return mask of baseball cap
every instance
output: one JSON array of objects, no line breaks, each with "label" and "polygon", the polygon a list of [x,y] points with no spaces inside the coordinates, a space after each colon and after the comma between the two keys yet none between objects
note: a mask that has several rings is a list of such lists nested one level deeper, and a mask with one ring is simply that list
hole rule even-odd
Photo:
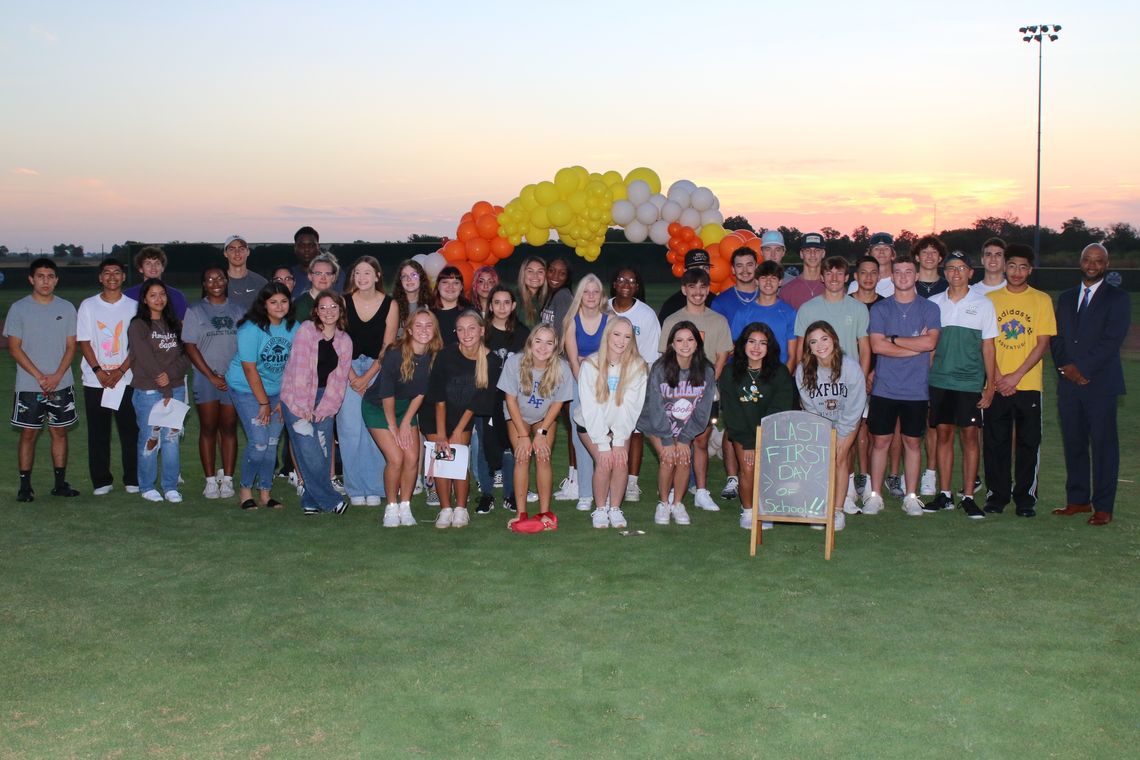
[{"label": "baseball cap", "polygon": [[973,268],[973,266],[968,256],[965,252],[958,250],[954,250],[947,254],[945,258],[944,264],[953,259],[961,261],[968,267]]},{"label": "baseball cap", "polygon": [[686,270],[699,267],[709,268],[711,265],[711,261],[707,252],[702,249],[693,249],[685,253],[684,266]]},{"label": "baseball cap", "polygon": [[820,233],[816,232],[811,232],[804,235],[801,244],[801,250],[807,248],[817,248],[826,250],[826,241]]},{"label": "baseball cap", "polygon": [[879,245],[893,246],[893,237],[889,233],[883,232],[876,232],[870,236],[869,243],[869,247],[873,247]]},{"label": "baseball cap", "polygon": [[761,238],[761,247],[776,245],[785,246],[784,237],[778,230],[771,230],[764,232]]},{"label": "baseball cap", "polygon": [[240,241],[248,245],[248,241],[244,237],[240,235],[232,235],[227,237],[223,245],[223,252],[232,243],[236,241]]}]

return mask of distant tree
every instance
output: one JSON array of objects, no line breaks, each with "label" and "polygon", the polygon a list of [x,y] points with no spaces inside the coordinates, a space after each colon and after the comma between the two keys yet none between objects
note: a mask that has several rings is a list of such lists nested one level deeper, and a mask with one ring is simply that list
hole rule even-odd
[{"label": "distant tree", "polygon": [[858,246],[866,246],[869,240],[870,234],[868,227],[864,225],[861,225],[854,229],[851,235],[852,242]]},{"label": "distant tree", "polygon": [[609,243],[627,242],[623,228],[612,227],[607,229],[605,235],[604,242]]},{"label": "distant tree", "polygon": [[820,229],[820,232],[826,241],[830,241],[837,240],[841,237],[841,233],[837,230],[829,226],[825,226]]},{"label": "distant tree", "polygon": [[413,234],[408,236],[407,242],[414,243],[442,243],[445,239],[439,236],[420,234]]},{"label": "distant tree", "polygon": [[1011,237],[1019,227],[1019,219],[1009,211],[1000,216],[995,216],[983,217],[976,219],[973,226],[975,230],[988,232],[992,236],[997,236],[1005,238]]},{"label": "distant tree", "polygon": [[776,229],[783,235],[787,251],[798,251],[801,243],[803,234],[798,228],[794,227],[781,226]]},{"label": "distant tree", "polygon": [[366,244],[367,241],[362,240],[358,239],[353,241],[353,244]]},{"label": "distant tree", "polygon": [[[1110,226],[1105,241],[1112,255],[1137,250],[1140,246],[1140,242],[1136,228],[1128,223],[1120,222]],[[7,250],[0,246],[0,251]]]},{"label": "distant tree", "polygon": [[58,244],[52,247],[54,257],[58,258],[75,257],[82,257],[84,249],[82,245],[68,244]]},{"label": "distant tree", "polygon": [[909,252],[912,250],[914,243],[918,240],[919,236],[915,233],[906,229],[902,229],[896,237],[896,246],[898,250]]},{"label": "distant tree", "polygon": [[9,250],[7,246],[0,245],[0,257],[4,257],[9,254]]},{"label": "distant tree", "polygon": [[725,219],[722,226],[727,230],[747,230],[755,233],[759,231],[753,229],[749,221],[742,215],[735,215]]}]

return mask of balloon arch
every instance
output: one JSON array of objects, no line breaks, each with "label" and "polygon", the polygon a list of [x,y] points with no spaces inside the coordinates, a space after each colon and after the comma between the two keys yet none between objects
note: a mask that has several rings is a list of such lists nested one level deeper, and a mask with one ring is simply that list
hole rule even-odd
[{"label": "balloon arch", "polygon": [[554,229],[561,240],[589,262],[599,257],[607,229],[613,224],[622,227],[628,241],[639,244],[647,239],[669,248],[666,257],[675,276],[681,277],[685,252],[701,247],[709,253],[711,289],[717,293],[733,284],[730,256],[739,247],[749,247],[760,254],[760,240],[748,230],[730,232],[724,228],[719,200],[711,190],[684,179],[674,182],[663,195],[658,173],[641,166],[623,176],[616,171],[592,173],[579,165],[559,169],[552,180],[525,185],[516,197],[502,207],[481,200],[460,218],[455,239],[447,241],[438,252],[420,258],[422,264],[433,279],[446,264],[458,267],[470,283],[475,268],[494,264],[510,256],[518,244],[544,245]]}]

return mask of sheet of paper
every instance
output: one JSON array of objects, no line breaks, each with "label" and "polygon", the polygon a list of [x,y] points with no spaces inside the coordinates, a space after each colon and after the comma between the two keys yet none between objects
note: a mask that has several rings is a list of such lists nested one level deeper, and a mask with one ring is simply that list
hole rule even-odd
[{"label": "sheet of paper", "polygon": [[155,405],[152,409],[147,423],[153,427],[164,427],[174,429],[182,429],[185,418],[190,408],[187,403],[171,398],[167,404],[160,403]]},{"label": "sheet of paper", "polygon": [[102,407],[115,410],[120,408],[128,383],[124,380],[120,380],[114,387],[103,389],[100,403]]},{"label": "sheet of paper", "polygon": [[469,447],[464,445],[455,445],[451,447],[454,453],[453,459],[436,459],[435,443],[425,441],[424,472],[433,477],[440,477],[448,479],[460,480],[466,478],[469,458]]}]

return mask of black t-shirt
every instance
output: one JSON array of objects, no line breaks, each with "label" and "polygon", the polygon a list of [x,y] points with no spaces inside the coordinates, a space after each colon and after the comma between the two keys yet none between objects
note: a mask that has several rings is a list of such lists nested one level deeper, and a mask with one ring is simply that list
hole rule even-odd
[{"label": "black t-shirt", "polygon": [[373,358],[379,356],[383,344],[387,317],[393,307],[393,299],[385,295],[380,306],[371,319],[366,322],[361,319],[356,309],[352,296],[347,296],[345,300],[346,304],[347,332],[352,341],[352,354],[353,358],[363,355]]},{"label": "black t-shirt", "polygon": [[420,355],[413,355],[413,375],[411,380],[405,382],[401,375],[402,353],[400,349],[395,348],[386,353],[382,361],[377,380],[368,390],[365,395],[365,399],[379,406],[383,398],[394,398],[398,400],[410,400],[427,392],[431,366],[431,356],[427,353]]},{"label": "black t-shirt", "polygon": [[317,376],[319,388],[325,388],[327,383],[327,379],[337,367],[339,362],[339,358],[334,347],[332,339],[322,339],[318,343]]},{"label": "black t-shirt", "polygon": [[504,362],[509,355],[523,350],[529,333],[528,328],[518,322],[514,331],[510,334],[495,327],[489,320],[485,330],[485,343],[492,352],[499,357],[500,361]]},{"label": "black t-shirt", "polygon": [[432,313],[436,316],[439,322],[442,341],[445,347],[458,345],[458,339],[455,330],[458,318],[463,311],[459,306],[449,309],[431,309]]},{"label": "black t-shirt", "polygon": [[[488,388],[480,389],[475,388],[475,374],[476,362],[463,356],[458,346],[447,346],[440,351],[431,370],[421,421],[425,434],[436,433],[435,403],[445,402],[445,423],[448,431],[439,431],[449,435],[469,408],[475,416],[493,416],[497,400],[497,383],[502,370],[502,363],[494,353],[488,355]],[[466,429],[471,430],[473,419]]]}]

